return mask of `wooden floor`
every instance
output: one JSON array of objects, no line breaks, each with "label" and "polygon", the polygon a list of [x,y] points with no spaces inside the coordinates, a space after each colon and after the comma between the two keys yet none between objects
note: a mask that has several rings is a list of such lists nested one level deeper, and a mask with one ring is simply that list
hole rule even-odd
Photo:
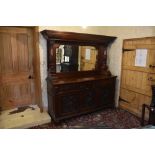
[{"label": "wooden floor", "polygon": [[18,129],[29,128],[33,126],[39,125],[51,122],[51,119],[47,112],[40,113],[40,110],[38,106],[36,105],[31,105],[31,106],[24,108],[17,108],[9,110],[3,111],[1,112],[0,117],[0,129],[7,129],[14,128]]}]

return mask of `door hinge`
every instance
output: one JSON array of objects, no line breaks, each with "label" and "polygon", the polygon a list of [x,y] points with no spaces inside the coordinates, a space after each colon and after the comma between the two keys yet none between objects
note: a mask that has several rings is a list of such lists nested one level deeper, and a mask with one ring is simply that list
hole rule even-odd
[{"label": "door hinge", "polygon": [[119,101],[124,101],[122,102],[131,103],[127,101],[128,100],[123,99],[120,97],[119,96]]}]

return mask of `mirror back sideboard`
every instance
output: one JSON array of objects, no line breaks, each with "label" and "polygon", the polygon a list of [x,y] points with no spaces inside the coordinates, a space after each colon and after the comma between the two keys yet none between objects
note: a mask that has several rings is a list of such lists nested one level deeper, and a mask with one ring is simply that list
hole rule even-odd
[{"label": "mirror back sideboard", "polygon": [[[75,116],[91,112],[105,108],[111,108],[115,107],[114,99],[115,95],[115,88],[116,76],[112,76],[107,66],[107,49],[108,45],[112,43],[117,37],[112,37],[108,36],[87,34],[68,32],[55,31],[51,30],[45,30],[41,32],[43,36],[47,39],[47,45],[48,67],[48,75],[47,79],[48,95],[48,111],[53,120],[58,121]],[[92,46],[96,48],[98,52],[96,56],[96,60],[95,65],[92,70],[71,70],[63,72],[57,72],[57,50],[61,45],[75,45],[75,47],[80,46],[86,46],[84,47]],[[85,56],[89,58],[89,52]],[[85,50],[89,51],[86,47]],[[68,59],[65,60],[69,61]]]}]

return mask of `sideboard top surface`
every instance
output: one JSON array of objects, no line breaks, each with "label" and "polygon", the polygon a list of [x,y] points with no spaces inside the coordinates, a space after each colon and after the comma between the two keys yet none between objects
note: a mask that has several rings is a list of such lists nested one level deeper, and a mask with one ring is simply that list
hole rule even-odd
[{"label": "sideboard top surface", "polygon": [[[101,80],[104,79],[104,80],[109,79],[116,78],[116,76],[111,76],[109,77],[97,75],[95,76],[83,77],[75,78],[77,77],[70,78],[66,78],[60,79],[52,80],[52,84],[55,85],[70,84],[75,83],[79,83],[89,81]],[[47,79],[50,80],[50,78]]]}]

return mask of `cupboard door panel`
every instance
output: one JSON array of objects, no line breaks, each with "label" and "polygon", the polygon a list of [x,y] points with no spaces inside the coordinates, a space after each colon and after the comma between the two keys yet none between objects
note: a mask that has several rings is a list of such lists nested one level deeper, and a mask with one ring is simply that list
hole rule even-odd
[{"label": "cupboard door panel", "polygon": [[96,97],[96,103],[100,106],[110,107],[114,107],[114,97],[115,87],[114,89],[115,85],[115,82],[113,81],[100,81],[98,82],[97,82]]},{"label": "cupboard door panel", "polygon": [[79,106],[80,100],[79,98],[80,92],[77,91],[77,92],[66,93],[56,96],[56,107],[57,105],[56,111],[56,115],[59,116],[65,116],[74,114],[78,112],[79,110]]},{"label": "cupboard door panel", "polygon": [[81,95],[80,110],[80,112],[90,110],[93,108],[95,108],[97,105],[95,101],[95,95],[94,91],[90,89],[91,90],[89,90],[86,92],[82,92]]}]

